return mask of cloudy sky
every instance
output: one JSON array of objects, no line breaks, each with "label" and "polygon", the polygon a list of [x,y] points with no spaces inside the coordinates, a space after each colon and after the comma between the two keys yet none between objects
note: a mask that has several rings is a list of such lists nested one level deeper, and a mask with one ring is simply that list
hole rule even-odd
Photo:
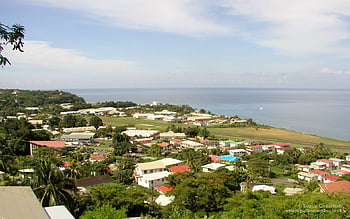
[{"label": "cloudy sky", "polygon": [[0,69],[0,88],[40,89],[93,88],[135,88],[158,87],[250,87],[283,88],[350,88],[350,5],[349,0],[173,0],[0,0],[1,6],[0,22],[8,25],[19,24],[25,26],[26,32],[24,53],[14,52],[7,48],[3,53],[13,64]]}]

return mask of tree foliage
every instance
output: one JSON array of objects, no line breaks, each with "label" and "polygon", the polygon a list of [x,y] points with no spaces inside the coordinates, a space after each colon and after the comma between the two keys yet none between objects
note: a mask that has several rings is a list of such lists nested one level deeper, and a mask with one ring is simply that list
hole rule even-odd
[{"label": "tree foliage", "polygon": [[11,26],[11,27],[4,24],[0,23],[0,40],[1,38],[0,45],[0,66],[4,66],[7,64],[11,64],[9,60],[1,54],[4,49],[4,45],[5,46],[9,44],[12,46],[12,50],[17,50],[23,53],[23,49],[24,43],[23,44],[24,34],[25,30],[23,26],[16,24]]}]

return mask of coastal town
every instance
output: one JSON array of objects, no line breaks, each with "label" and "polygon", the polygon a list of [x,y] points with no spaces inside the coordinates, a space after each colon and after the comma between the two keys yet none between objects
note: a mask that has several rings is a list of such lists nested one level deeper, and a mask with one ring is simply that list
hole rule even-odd
[{"label": "coastal town", "polygon": [[[182,219],[187,214],[203,217],[223,218],[233,213],[235,205],[239,209],[230,198],[244,194],[264,194],[264,201],[292,197],[300,197],[316,195],[323,195],[327,206],[327,196],[339,194],[339,200],[350,196],[350,155],[332,151],[321,143],[313,146],[296,145],[280,141],[258,141],[253,139],[235,138],[229,136],[217,136],[210,133],[210,127],[253,127],[257,130],[262,128],[250,118],[227,117],[215,115],[203,109],[198,110],[187,106],[175,106],[155,101],[145,106],[135,104],[131,106],[117,107],[110,106],[78,108],[74,102],[51,103],[50,106],[36,105],[17,107],[21,102],[25,102],[19,90],[2,90],[1,106],[16,103],[17,111],[2,112],[1,121],[2,142],[1,147],[0,196],[8,199],[1,198],[1,206],[8,206],[8,212],[0,211],[0,215],[27,214],[26,209],[22,209],[18,212],[12,207],[23,201],[37,212],[35,218],[54,218],[54,215],[64,212],[66,218],[78,218],[101,211],[105,208],[115,212],[116,218],[136,217],[141,218],[178,218],[172,214],[180,214]],[[71,182],[62,187],[60,191],[66,195],[54,197],[58,191],[40,190],[52,182],[51,176],[59,177],[57,182]],[[337,202],[339,206],[339,212],[332,212],[343,216],[348,214],[346,203]],[[283,215],[292,218],[297,212],[284,210]],[[59,110],[54,113],[46,110],[54,108]],[[310,212],[313,216],[320,212]]]}]

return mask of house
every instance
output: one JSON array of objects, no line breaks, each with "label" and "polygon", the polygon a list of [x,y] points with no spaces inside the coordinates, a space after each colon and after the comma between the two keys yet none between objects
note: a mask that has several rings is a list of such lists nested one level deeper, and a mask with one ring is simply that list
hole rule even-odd
[{"label": "house", "polygon": [[242,149],[232,149],[234,150],[229,150],[227,151],[231,154],[229,155],[241,157],[247,155],[248,153],[246,150]]},{"label": "house", "polygon": [[178,173],[191,172],[191,169],[189,165],[178,165],[180,166],[175,166],[168,168],[168,170],[174,173]]},{"label": "house", "polygon": [[204,145],[198,142],[193,141],[189,140],[184,140],[186,141],[182,141],[180,145],[182,149],[192,148],[196,150],[196,149],[203,148]]},{"label": "house", "polygon": [[156,135],[159,134],[159,131],[155,130],[145,130],[133,128],[128,128],[127,130],[122,132],[122,134],[125,134],[129,136],[130,137],[140,136],[140,137],[144,138],[148,138]]},{"label": "house", "polygon": [[263,146],[261,145],[253,145],[251,146],[247,146],[247,151],[260,153],[263,152]]},{"label": "house", "polygon": [[211,172],[216,170],[221,167],[224,167],[225,165],[226,164],[216,163],[211,163],[201,166],[203,170],[203,172]]},{"label": "house", "polygon": [[81,194],[86,194],[88,191],[90,187],[100,184],[106,184],[114,182],[113,178],[112,178],[108,175],[103,175],[101,176],[97,176],[89,177],[78,179],[76,180],[76,184],[77,188]]},{"label": "house", "polygon": [[165,194],[170,191],[174,189],[174,186],[159,186],[155,188],[155,192],[156,191],[162,194]]},{"label": "house", "polygon": [[295,167],[299,170],[306,172],[310,172],[308,171],[312,170],[312,167],[308,165],[306,165],[296,164]]},{"label": "house", "polygon": [[342,168],[340,167],[344,164],[346,164],[346,160],[335,158],[329,158],[329,160],[333,161],[333,167],[335,168],[339,168],[337,169]]},{"label": "house", "polygon": [[224,140],[226,141],[220,141],[219,144],[221,147],[236,147],[242,145],[244,145],[244,142],[238,141],[228,140]]},{"label": "house", "polygon": [[323,180],[324,183],[336,182],[339,178],[338,176],[332,175],[328,175],[324,177]]},{"label": "house", "polygon": [[105,158],[105,156],[103,155],[98,155],[96,156],[91,156],[89,159],[89,160],[91,163],[103,161]]},{"label": "house", "polygon": [[262,145],[262,147],[263,151],[268,152],[273,152],[275,150],[275,146],[273,145]]},{"label": "house", "polygon": [[171,203],[175,198],[175,196],[168,196],[161,194],[163,195],[161,195],[158,197],[157,198],[155,201],[158,205],[163,206],[165,206]]},{"label": "house", "polygon": [[174,159],[172,158],[165,158],[163,159],[151,162],[143,163],[139,163],[135,165],[134,174],[135,181],[140,185],[145,187],[154,189],[155,188],[159,186],[161,186],[167,183],[166,177],[173,173],[169,171],[167,171],[167,167],[168,168],[181,165],[184,161]]},{"label": "house", "polygon": [[350,181],[343,180],[345,181],[340,181],[328,183],[325,183],[319,184],[321,193],[322,192],[331,193],[343,192],[350,195]]},{"label": "house", "polygon": [[0,189],[0,218],[12,218],[17,219],[21,218],[30,219],[50,219],[50,218],[42,207],[36,196],[32,190],[30,186],[1,186]]},{"label": "house", "polygon": [[86,132],[92,132],[96,131],[96,128],[93,126],[86,126],[82,127],[77,127],[67,128],[63,128],[62,131],[66,133],[71,133]]},{"label": "house", "polygon": [[160,133],[160,139],[185,139],[186,137],[185,133],[175,133],[172,131],[168,131],[170,132]]},{"label": "house", "polygon": [[325,159],[319,159],[315,162],[311,163],[311,166],[315,168],[315,169],[326,170],[330,170],[334,169],[334,167],[333,160]]},{"label": "house", "polygon": [[331,174],[336,175],[341,177],[342,176],[348,174],[350,174],[350,172],[348,171],[342,170],[336,169],[338,170],[333,170],[332,169]]},{"label": "house", "polygon": [[168,182],[166,178],[173,173],[166,171],[160,171],[162,172],[158,172],[147,174],[145,174],[141,177],[139,177],[137,183],[142,186],[151,189],[155,189],[155,188],[163,185]]},{"label": "house", "polygon": [[254,185],[252,189],[253,192],[258,191],[267,191],[274,195],[277,194],[276,191],[275,187],[266,185]]},{"label": "house", "polygon": [[176,145],[181,145],[182,140],[178,139],[171,139],[169,140],[171,144]]},{"label": "house", "polygon": [[328,175],[329,175],[329,173],[321,170],[310,170],[309,172],[317,176],[317,180],[320,182],[322,182],[324,177]]},{"label": "house", "polygon": [[173,147],[170,143],[166,142],[163,142],[156,144],[159,145],[163,150],[168,151],[172,150],[173,148]]},{"label": "house", "polygon": [[282,147],[276,148],[275,146],[276,150],[276,153],[279,154],[284,154],[285,152],[285,151],[294,149],[291,147]]},{"label": "house", "polygon": [[93,138],[94,140],[95,133],[72,133],[70,134],[61,136],[61,140],[64,141],[69,142],[73,144],[90,144],[94,143]]},{"label": "house", "polygon": [[57,150],[65,147],[65,141],[28,141],[29,143],[29,151],[30,155],[33,155],[38,148],[42,147],[46,147]]},{"label": "house", "polygon": [[342,165],[341,170],[344,170],[350,172],[350,165]]},{"label": "house", "polygon": [[298,174],[297,172],[298,178],[298,179],[305,180],[309,182],[312,181],[317,180],[317,175],[315,174],[303,172],[299,172]]}]

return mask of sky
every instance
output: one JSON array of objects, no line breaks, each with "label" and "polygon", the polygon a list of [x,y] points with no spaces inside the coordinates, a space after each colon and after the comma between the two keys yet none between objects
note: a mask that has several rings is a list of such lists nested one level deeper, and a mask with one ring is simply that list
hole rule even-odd
[{"label": "sky", "polygon": [[12,51],[9,46],[1,53],[13,63],[0,69],[0,88],[35,89],[113,88],[222,87],[275,88],[309,88],[350,89],[350,5],[349,0],[178,0],[0,0],[0,22],[7,25],[20,24],[26,28],[25,37],[24,52]]}]

